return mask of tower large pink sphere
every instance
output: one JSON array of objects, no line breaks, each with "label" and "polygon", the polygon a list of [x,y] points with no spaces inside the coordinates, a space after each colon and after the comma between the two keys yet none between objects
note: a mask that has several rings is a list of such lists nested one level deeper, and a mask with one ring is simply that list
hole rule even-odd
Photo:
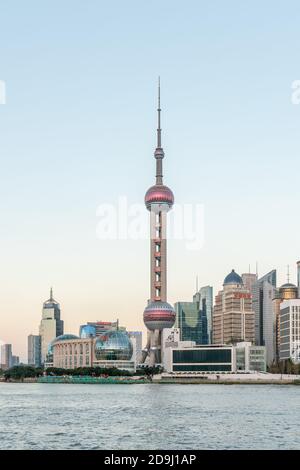
[{"label": "tower large pink sphere", "polygon": [[148,210],[151,211],[151,206],[155,210],[153,206],[158,204],[161,205],[165,205],[167,210],[171,209],[174,203],[174,197],[173,193],[170,188],[165,185],[160,185],[156,184],[148,189],[145,196],[145,204]]}]

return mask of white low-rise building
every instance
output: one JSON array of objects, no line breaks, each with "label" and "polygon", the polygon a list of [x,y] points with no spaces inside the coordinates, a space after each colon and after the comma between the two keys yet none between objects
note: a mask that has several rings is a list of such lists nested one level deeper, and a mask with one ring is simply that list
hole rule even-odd
[{"label": "white low-rise building", "polygon": [[219,345],[215,344],[209,345],[198,345],[189,341],[179,341],[180,333],[178,328],[173,329],[167,329],[163,330],[163,346],[162,363],[163,367],[166,372],[187,372],[220,373],[251,372],[255,371],[262,372],[266,372],[266,348],[263,346],[256,346],[249,342],[242,342],[235,345]]}]

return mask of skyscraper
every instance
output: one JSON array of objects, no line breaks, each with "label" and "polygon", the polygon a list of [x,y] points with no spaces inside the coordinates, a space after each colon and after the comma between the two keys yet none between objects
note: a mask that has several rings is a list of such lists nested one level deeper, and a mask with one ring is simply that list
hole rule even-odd
[{"label": "skyscraper", "polygon": [[9,368],[12,367],[12,345],[10,344],[5,344],[1,346],[1,366],[4,370]]},{"label": "skyscraper", "polygon": [[158,111],[157,145],[154,155],[156,162],[156,184],[148,189],[145,196],[145,204],[150,213],[150,299],[147,306],[144,311],[144,322],[148,330],[148,338],[146,347],[144,351],[144,361],[148,356],[148,361],[151,366],[157,363],[161,363],[161,331],[165,328],[171,328],[175,320],[175,312],[173,308],[167,301],[167,254],[166,231],[166,220],[167,212],[172,208],[174,201],[174,197],[172,192],[168,187],[163,184],[163,168],[162,161],[164,157],[164,153],[161,142],[161,119],[160,96],[160,85],[159,83],[158,94]]},{"label": "skyscraper", "polygon": [[276,360],[276,333],[277,329],[276,316],[274,312],[273,305],[273,300],[276,295],[276,288],[270,283],[265,279],[261,284],[259,289],[260,293],[260,312],[262,312],[261,321],[262,319],[262,325],[261,329],[262,335],[262,341],[260,344],[266,347],[266,362],[268,366],[272,365]]},{"label": "skyscraper", "polygon": [[50,298],[43,304],[42,319],[40,324],[40,328],[39,332],[41,337],[41,362],[44,363],[48,352],[48,347],[53,339],[63,334],[64,330],[64,324],[60,317],[61,313],[59,304],[53,297],[53,291],[51,287],[50,294]]},{"label": "skyscraper", "polygon": [[[203,321],[206,316],[207,326],[207,332],[208,340],[207,338],[207,344],[212,344],[212,327],[213,305],[213,287],[209,286],[203,286],[193,297],[193,301],[199,301],[199,308],[202,313]],[[204,330],[202,334],[205,334]]]},{"label": "skyscraper", "polygon": [[300,364],[300,299],[291,299],[289,300],[285,300],[281,303],[280,308],[280,348],[279,355],[281,361],[290,359],[296,364]]},{"label": "skyscraper", "polygon": [[200,310],[200,303],[195,300],[192,302],[176,302],[175,305],[176,317],[175,324],[175,328],[178,328],[180,333],[180,341],[194,341],[197,345],[208,344],[207,326],[207,322],[206,313]]},{"label": "skyscraper", "polygon": [[[254,283],[251,290],[252,296],[253,309],[255,312],[255,343],[258,345],[265,345],[265,339],[268,333],[272,330],[270,325],[273,324],[272,303],[274,296],[275,298],[275,293],[277,278],[277,273],[275,269],[268,273],[263,276]],[[273,298],[270,298],[270,290],[273,290],[272,294]],[[269,324],[266,327],[266,321]],[[265,320],[265,328],[264,325],[264,318]]]},{"label": "skyscraper", "polygon": [[241,341],[254,342],[254,312],[252,309],[252,297],[250,292],[244,285],[241,278],[234,270],[225,277],[222,291],[220,291],[216,297],[213,315],[213,344],[233,344]]},{"label": "skyscraper", "polygon": [[280,287],[276,292],[276,294],[273,300],[273,314],[275,318],[276,324],[276,361],[279,361],[281,347],[280,346],[282,338],[281,328],[280,324],[281,320],[281,304],[285,301],[290,300],[294,300],[298,298],[298,288],[294,284],[290,283],[288,277],[288,282]]},{"label": "skyscraper", "polygon": [[38,335],[32,335],[32,334],[28,336],[28,364],[33,366],[38,367],[41,365],[41,337]]},{"label": "skyscraper", "polygon": [[258,278],[257,274],[252,273],[248,272],[250,273],[245,273],[241,275],[243,282],[244,286],[251,292],[254,285]]}]

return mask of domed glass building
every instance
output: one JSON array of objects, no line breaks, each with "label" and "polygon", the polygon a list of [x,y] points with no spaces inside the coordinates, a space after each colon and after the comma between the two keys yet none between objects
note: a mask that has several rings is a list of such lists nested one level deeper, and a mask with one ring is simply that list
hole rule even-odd
[{"label": "domed glass building", "polygon": [[96,336],[96,329],[94,326],[90,325],[81,325],[80,330],[80,338],[84,338],[82,339],[94,337]]},{"label": "domed glass building", "polygon": [[133,348],[132,343],[128,335],[125,331],[119,330],[109,331],[98,338],[95,343],[95,356],[96,360],[101,361],[128,361],[132,358],[133,352]]},{"label": "domed glass building", "polygon": [[74,339],[79,339],[79,337],[75,335],[71,334],[64,334],[59,336],[53,340],[53,343],[59,341],[66,341]]}]

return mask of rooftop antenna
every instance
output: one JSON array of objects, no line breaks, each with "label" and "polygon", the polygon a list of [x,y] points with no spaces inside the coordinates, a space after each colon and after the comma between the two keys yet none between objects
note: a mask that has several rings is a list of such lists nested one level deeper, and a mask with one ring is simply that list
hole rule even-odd
[{"label": "rooftop antenna", "polygon": [[50,291],[50,300],[53,300],[53,289],[51,286]]},{"label": "rooftop antenna", "polygon": [[287,282],[290,283],[290,267],[291,266],[287,265]]}]

